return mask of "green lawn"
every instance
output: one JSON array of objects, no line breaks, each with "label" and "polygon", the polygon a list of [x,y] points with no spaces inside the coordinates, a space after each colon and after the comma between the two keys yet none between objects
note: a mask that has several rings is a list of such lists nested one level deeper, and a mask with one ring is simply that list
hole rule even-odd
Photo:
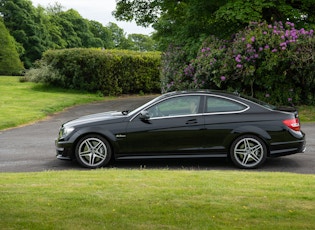
[{"label": "green lawn", "polygon": [[20,83],[18,77],[2,77],[0,79],[0,122],[0,130],[21,125],[27,123],[41,119],[55,112],[63,110],[64,108],[79,104],[87,103],[93,101],[104,100],[104,98],[94,94],[89,94],[85,92],[81,92],[48,87],[42,84],[38,84],[30,82]]},{"label": "green lawn", "polygon": [[303,175],[283,173],[240,171],[182,170],[150,170],[101,169],[86,171],[67,171],[32,173],[0,173],[0,229],[127,229],[287,229],[314,229],[315,223],[315,175]]},{"label": "green lawn", "polygon": [[315,122],[315,107],[313,106],[299,106],[299,108],[298,109],[301,122]]}]

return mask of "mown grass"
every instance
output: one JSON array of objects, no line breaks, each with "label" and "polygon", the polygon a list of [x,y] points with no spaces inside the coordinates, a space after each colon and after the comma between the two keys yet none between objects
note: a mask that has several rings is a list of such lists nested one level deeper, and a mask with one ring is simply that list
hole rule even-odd
[{"label": "mown grass", "polygon": [[90,171],[67,171],[32,173],[0,173],[0,229],[6,229],[314,229],[315,223],[315,175],[303,175],[284,173],[231,171],[149,170],[101,169]]},{"label": "mown grass", "polygon": [[6,77],[2,76],[0,79],[0,130],[21,125],[27,123],[41,119],[53,113],[63,110],[64,108],[79,104],[95,101],[104,100],[104,98],[96,94],[92,94],[71,90],[66,90],[58,88],[48,87],[42,84],[38,84],[30,82],[19,83],[19,77]]},{"label": "mown grass", "polygon": [[313,106],[300,106],[298,107],[299,115],[301,122],[314,122],[315,120],[315,107]]}]

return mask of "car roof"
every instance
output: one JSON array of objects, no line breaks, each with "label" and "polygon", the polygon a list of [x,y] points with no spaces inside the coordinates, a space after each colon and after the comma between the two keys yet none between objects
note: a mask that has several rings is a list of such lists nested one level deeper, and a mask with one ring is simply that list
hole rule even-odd
[{"label": "car roof", "polygon": [[192,90],[176,91],[168,92],[162,95],[163,98],[165,98],[178,95],[198,94],[203,94],[216,95],[232,97],[239,97],[240,95],[239,93],[235,92],[234,93],[220,90],[210,90],[204,89],[206,90]]}]

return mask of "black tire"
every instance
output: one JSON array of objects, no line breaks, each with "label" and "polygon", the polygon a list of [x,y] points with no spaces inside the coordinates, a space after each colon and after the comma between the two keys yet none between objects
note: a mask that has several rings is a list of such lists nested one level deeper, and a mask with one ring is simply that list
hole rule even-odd
[{"label": "black tire", "polygon": [[231,159],[236,166],[243,169],[252,169],[257,168],[263,164],[266,160],[267,156],[267,151],[266,144],[259,138],[253,135],[245,135],[237,138],[232,144],[230,149],[230,153]]},{"label": "black tire", "polygon": [[111,158],[112,154],[111,148],[107,140],[101,136],[99,135],[95,135],[91,134],[85,136],[80,139],[76,145],[75,151],[75,155],[78,162],[78,163],[84,167],[93,169],[94,168],[98,168],[107,165]]}]

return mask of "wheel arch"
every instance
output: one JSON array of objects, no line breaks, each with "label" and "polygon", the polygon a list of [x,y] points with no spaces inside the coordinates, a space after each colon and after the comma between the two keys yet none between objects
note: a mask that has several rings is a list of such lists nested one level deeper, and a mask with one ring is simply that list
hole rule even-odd
[{"label": "wheel arch", "polygon": [[72,154],[75,155],[74,150],[75,152],[75,148],[80,139],[84,137],[84,136],[93,135],[98,135],[105,139],[109,144],[112,151],[112,158],[115,157],[115,154],[118,149],[116,142],[117,139],[114,134],[113,134],[107,130],[97,129],[96,130],[94,126],[92,130],[92,128],[81,129],[77,132],[71,137],[73,145],[72,150]]},{"label": "wheel arch", "polygon": [[[270,154],[270,145],[269,140],[271,140],[271,136],[266,131],[259,127],[255,126],[242,126],[236,128],[231,132],[232,136],[232,137],[227,140],[229,144],[228,145],[228,152],[230,152],[231,147],[234,141],[238,138],[242,136],[249,135],[255,136],[261,140],[262,141],[263,141],[267,149],[267,155],[269,158]],[[229,155],[231,154],[228,154],[229,158],[230,157]]]}]

